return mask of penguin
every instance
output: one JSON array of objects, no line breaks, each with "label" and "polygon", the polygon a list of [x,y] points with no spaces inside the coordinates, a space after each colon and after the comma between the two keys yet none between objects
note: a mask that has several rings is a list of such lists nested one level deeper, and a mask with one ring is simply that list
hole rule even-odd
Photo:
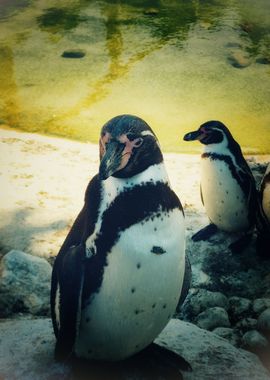
[{"label": "penguin", "polygon": [[[153,342],[170,320],[179,304],[183,302],[188,291],[190,279],[190,266],[185,255],[185,237],[184,214],[180,200],[171,188],[157,137],[146,122],[134,115],[119,115],[108,121],[102,128],[99,142],[100,160],[99,172],[91,180],[86,190],[84,205],[66,238],[56,258],[53,268],[51,288],[51,312],[54,331],[56,337],[55,358],[61,361],[73,356],[89,360],[114,362],[123,360],[154,346]],[[182,357],[185,369],[189,369],[189,365]]]},{"label": "penguin", "polygon": [[206,240],[219,229],[226,232],[244,232],[243,237],[230,245],[231,250],[238,252],[244,248],[251,239],[256,217],[257,201],[257,192],[254,178],[248,165],[243,156],[240,146],[235,140],[227,127],[221,121],[208,121],[200,126],[198,130],[188,133],[184,135],[184,140],[187,141],[199,140],[204,146],[204,150],[201,156],[201,182],[200,189],[202,201],[211,224],[197,233],[191,238],[195,241]]},{"label": "penguin", "polygon": [[261,182],[259,196],[259,204],[256,223],[257,233],[256,247],[259,255],[265,257],[270,257],[270,162],[266,169],[265,173]]}]

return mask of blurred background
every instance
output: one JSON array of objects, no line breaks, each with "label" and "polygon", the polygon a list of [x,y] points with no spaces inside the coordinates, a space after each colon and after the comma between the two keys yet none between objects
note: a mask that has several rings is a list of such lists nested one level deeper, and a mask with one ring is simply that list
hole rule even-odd
[{"label": "blurred background", "polygon": [[101,126],[109,119],[118,114],[129,113],[138,115],[147,121],[155,131],[160,139],[163,150],[188,153],[200,150],[199,144],[187,144],[182,141],[183,134],[198,127],[202,123],[211,119],[221,120],[227,125],[246,153],[270,153],[270,0],[232,0],[128,0],[124,1],[58,0],[0,0],[0,126],[53,135],[85,141],[97,142]]}]

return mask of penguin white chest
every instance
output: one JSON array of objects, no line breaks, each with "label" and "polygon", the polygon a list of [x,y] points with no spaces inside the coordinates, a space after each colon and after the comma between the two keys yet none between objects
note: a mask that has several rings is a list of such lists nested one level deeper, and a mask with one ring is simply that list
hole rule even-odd
[{"label": "penguin white chest", "polygon": [[212,223],[216,224],[220,229],[225,231],[234,232],[245,230],[249,228],[247,199],[238,182],[233,176],[227,163],[222,160],[213,160],[209,158],[202,158],[201,188],[204,205],[208,216]]},{"label": "penguin white chest", "polygon": [[117,242],[113,247],[107,258],[107,264],[104,269],[102,284],[98,292],[92,295],[87,306],[82,311],[81,322],[75,348],[76,354],[81,357],[104,360],[120,360],[132,355],[141,350],[152,342],[165,326],[174,313],[180,296],[185,268],[185,237],[183,216],[179,208],[168,212],[134,225],[122,232]]}]

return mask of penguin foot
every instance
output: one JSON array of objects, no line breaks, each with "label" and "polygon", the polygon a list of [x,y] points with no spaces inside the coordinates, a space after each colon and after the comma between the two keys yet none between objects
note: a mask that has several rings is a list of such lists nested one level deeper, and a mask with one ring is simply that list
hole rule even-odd
[{"label": "penguin foot", "polygon": [[218,229],[216,225],[212,223],[208,225],[207,226],[200,230],[192,236],[192,240],[195,242],[200,241],[204,240],[203,241],[207,240],[218,231]]},{"label": "penguin foot", "polygon": [[229,247],[233,254],[234,253],[241,253],[248,245],[251,241],[252,237],[252,234],[245,234],[245,235],[241,237],[241,238],[234,242],[229,245]]}]

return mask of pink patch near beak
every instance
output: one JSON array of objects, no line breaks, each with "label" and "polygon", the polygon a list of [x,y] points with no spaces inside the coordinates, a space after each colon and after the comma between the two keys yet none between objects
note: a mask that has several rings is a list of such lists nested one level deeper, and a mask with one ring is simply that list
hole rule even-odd
[{"label": "pink patch near beak", "polygon": [[124,168],[127,164],[132,154],[134,146],[136,148],[140,146],[141,145],[143,140],[142,138],[138,138],[131,141],[130,141],[126,135],[122,135],[124,136],[121,136],[120,141],[122,141],[125,143],[125,147],[122,153],[122,157],[120,167],[119,165],[119,170]]}]

